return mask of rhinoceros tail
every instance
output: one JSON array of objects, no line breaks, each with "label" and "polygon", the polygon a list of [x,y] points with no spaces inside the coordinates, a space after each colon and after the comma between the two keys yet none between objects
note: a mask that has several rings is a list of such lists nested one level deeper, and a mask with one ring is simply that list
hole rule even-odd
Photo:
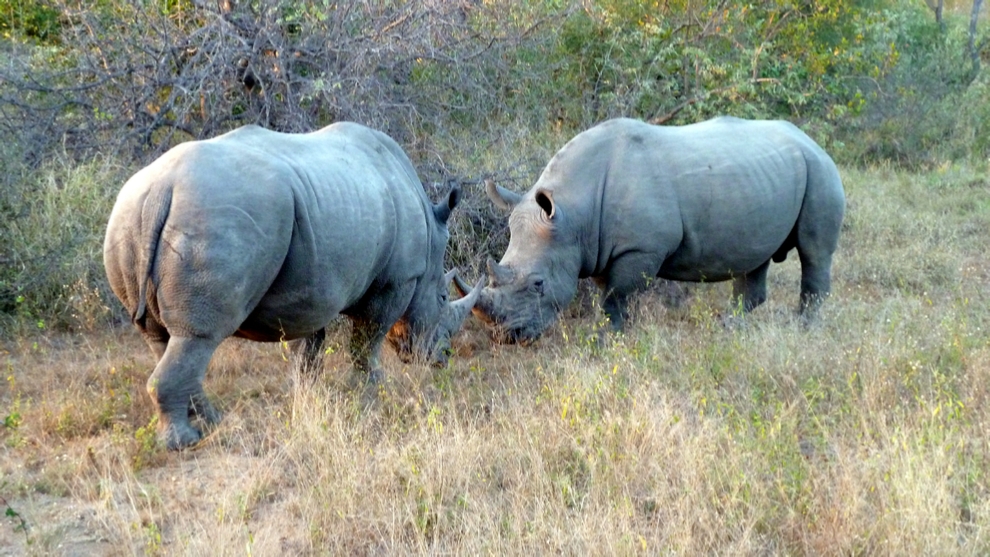
[{"label": "rhinoceros tail", "polygon": [[132,322],[143,329],[147,306],[147,292],[162,232],[171,208],[172,192],[172,186],[152,188],[142,207],[140,230],[140,240],[142,248],[140,261],[141,265],[140,283],[137,306],[132,317]]}]

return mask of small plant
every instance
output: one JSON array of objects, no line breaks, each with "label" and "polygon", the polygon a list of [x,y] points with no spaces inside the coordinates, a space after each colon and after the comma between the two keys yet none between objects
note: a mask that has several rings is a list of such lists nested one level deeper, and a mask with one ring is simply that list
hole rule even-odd
[{"label": "small plant", "polygon": [[450,365],[444,366],[446,367],[436,369],[433,374],[433,381],[438,390],[443,393],[449,393],[454,387],[453,371]]},{"label": "small plant", "polygon": [[145,539],[144,550],[145,555],[151,556],[163,554],[163,541],[160,527],[154,521],[148,521],[140,525],[136,524],[131,525],[133,529],[142,533]]},{"label": "small plant", "polygon": [[138,428],[134,435],[137,445],[135,453],[132,456],[132,466],[135,471],[151,466],[160,459],[161,448],[159,442],[157,432],[158,418],[156,414],[151,419],[148,425],[143,427]]},{"label": "small plant", "polygon": [[443,412],[438,406],[432,405],[427,415],[426,422],[427,427],[438,435],[442,434],[444,426],[442,418]]},{"label": "small plant", "polygon": [[[12,430],[16,430],[20,425],[22,421],[22,416],[16,409],[3,418],[3,423],[4,427]],[[20,399],[16,399],[14,404],[15,408],[19,406]]]},{"label": "small plant", "polygon": [[9,436],[6,442],[8,446],[15,447],[21,445],[24,439],[19,430],[23,422],[23,417],[21,411],[21,394],[16,391],[15,378],[13,374],[9,374],[7,378],[10,393],[15,393],[8,412],[3,418],[2,422],[3,428],[7,431]]},{"label": "small plant", "polygon": [[[4,497],[0,495],[0,503],[4,508],[4,516],[14,522],[14,531],[24,533],[27,544],[31,546],[32,540],[29,534],[29,529],[28,524],[25,518],[9,504],[8,500]],[[0,485],[0,490],[4,490],[9,485],[5,482]]]}]

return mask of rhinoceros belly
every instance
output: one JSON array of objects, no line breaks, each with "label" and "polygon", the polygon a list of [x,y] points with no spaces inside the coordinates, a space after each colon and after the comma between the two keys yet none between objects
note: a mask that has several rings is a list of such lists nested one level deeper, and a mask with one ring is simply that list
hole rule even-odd
[{"label": "rhinoceros belly", "polygon": [[313,288],[304,288],[295,291],[272,293],[267,294],[239,328],[235,336],[255,341],[272,342],[304,338],[323,328],[340,313],[343,308],[341,303]]},{"label": "rhinoceros belly", "polygon": [[722,246],[712,245],[703,246],[691,245],[684,245],[664,261],[658,273],[658,277],[670,280],[696,282],[716,282],[728,280],[753,271],[769,260],[786,239],[787,233],[760,245],[741,246],[737,244],[729,243]]},{"label": "rhinoceros belly", "polygon": [[676,247],[662,246],[669,252],[657,276],[673,280],[692,281],[722,281],[752,271],[768,261],[785,243],[795,227],[803,203],[806,171],[799,153],[790,151],[773,151],[768,148],[768,154],[743,162],[717,164],[714,159],[699,169],[683,173],[674,179],[681,227],[680,240]]},{"label": "rhinoceros belly", "polygon": [[708,206],[705,212],[698,214],[687,213],[688,218],[683,224],[683,233],[680,243],[664,261],[657,276],[672,280],[703,282],[727,280],[752,271],[767,262],[787,241],[795,226],[800,208],[800,202],[792,198],[783,203],[768,196],[762,199],[726,204],[723,211]]}]

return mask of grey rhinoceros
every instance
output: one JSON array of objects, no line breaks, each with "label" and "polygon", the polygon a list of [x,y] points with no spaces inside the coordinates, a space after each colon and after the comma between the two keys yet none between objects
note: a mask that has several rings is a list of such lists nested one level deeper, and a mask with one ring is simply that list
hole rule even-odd
[{"label": "grey rhinoceros", "polygon": [[733,281],[734,294],[747,312],[766,301],[766,275],[771,260],[781,262],[796,247],[802,266],[800,311],[808,315],[829,292],[831,265],[843,218],[845,199],[839,173],[831,158],[811,139],[792,124],[782,121],[751,121],[724,117],[681,127],[662,127],[630,119],[609,120],[574,137],[553,157],[534,186],[522,196],[490,183],[487,192],[497,206],[511,208],[509,245],[500,263],[489,260],[490,284],[483,290],[473,312],[496,325],[497,336],[502,342],[529,341],[539,337],[574,296],[579,278],[590,277],[604,290],[603,308],[614,330],[621,330],[626,319],[627,297],[655,277],[679,281]]},{"label": "grey rhinoceros", "polygon": [[338,123],[310,134],[282,134],[250,125],[209,140],[182,143],[134,175],[121,189],[109,220],[104,247],[104,262],[110,285],[159,361],[146,386],[158,409],[160,434],[171,450],[197,443],[202,433],[189,422],[190,415],[200,415],[209,426],[221,417],[206,397],[202,384],[207,365],[220,342],[230,336],[269,342],[303,339],[298,346],[303,366],[317,365],[326,326],[340,313],[353,320],[350,348],[356,369],[368,372],[372,381],[381,381],[380,349],[387,334],[404,357],[416,354],[443,364],[450,337],[459,329],[481,290],[479,283],[468,297],[449,303],[443,265],[448,236],[446,223],[460,196],[455,186],[441,203],[432,206],[407,156],[395,142],[381,133],[353,123]]}]

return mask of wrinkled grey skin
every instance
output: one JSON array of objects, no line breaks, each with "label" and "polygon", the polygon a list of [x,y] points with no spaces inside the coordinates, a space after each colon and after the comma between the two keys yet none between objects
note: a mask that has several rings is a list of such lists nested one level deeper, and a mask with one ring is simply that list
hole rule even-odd
[{"label": "wrinkled grey skin", "polygon": [[189,416],[200,415],[209,426],[221,417],[206,398],[202,384],[207,365],[220,342],[231,335],[265,343],[303,339],[296,345],[303,368],[318,368],[326,324],[342,313],[354,322],[350,348],[356,369],[367,372],[371,381],[383,380],[379,351],[387,334],[405,359],[415,355],[444,364],[452,335],[459,329],[479,293],[451,304],[447,299],[448,280],[442,270],[448,235],[446,221],[460,198],[457,187],[436,207],[430,203],[411,163],[399,146],[384,134],[353,123],[338,123],[313,133],[290,135],[247,126],[210,140],[182,143],[133,176],[121,189],[109,220],[104,247],[104,263],[111,286],[159,361],[146,386],[158,409],[161,435],[171,450],[197,443],[202,433],[190,424]]},{"label": "wrinkled grey skin", "polygon": [[733,294],[746,312],[767,300],[766,275],[771,260],[781,262],[796,247],[802,268],[800,311],[809,316],[829,292],[832,256],[836,248],[844,212],[844,193],[838,172],[831,158],[801,130],[784,121],[749,121],[726,117],[681,127],[660,127],[629,119],[609,120],[576,136],[554,156],[534,186],[522,196],[489,183],[487,192],[497,206],[510,209],[510,243],[500,263],[489,261],[489,281],[473,312],[496,326],[496,338],[504,343],[537,339],[575,295],[578,279],[591,276],[604,292],[603,307],[613,330],[621,330],[627,317],[627,297],[656,277],[679,281],[711,282],[733,280]]}]

